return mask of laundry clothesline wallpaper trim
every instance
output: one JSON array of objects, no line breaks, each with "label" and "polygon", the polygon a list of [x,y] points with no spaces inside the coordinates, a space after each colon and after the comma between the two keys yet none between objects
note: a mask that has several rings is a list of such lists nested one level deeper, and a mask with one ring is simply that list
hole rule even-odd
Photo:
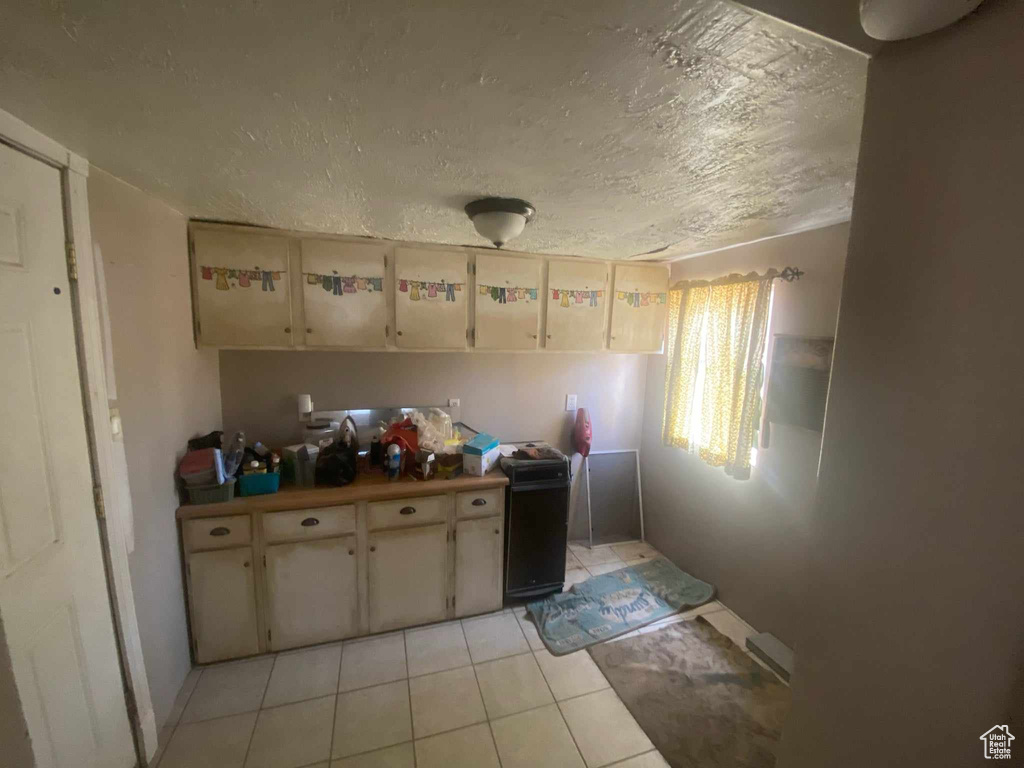
[{"label": "laundry clothesline wallpaper trim", "polygon": [[253,270],[200,265],[202,280],[216,280],[215,290],[227,291],[233,288],[248,288],[254,282],[261,282],[262,291],[269,292],[275,291],[275,281],[281,280],[281,275],[286,274],[286,270],[262,270],[259,266],[255,266]]},{"label": "laundry clothesline wallpaper trim", "polygon": [[513,286],[495,286],[478,284],[479,295],[490,295],[492,300],[500,304],[504,304],[519,301],[536,301],[539,293],[537,288]]},{"label": "laundry clothesline wallpaper trim", "polygon": [[604,297],[605,290],[585,290],[563,289],[551,288],[551,301],[560,301],[560,307],[567,308],[577,305],[581,305],[586,302],[588,307],[598,307],[599,305],[597,300]]},{"label": "laundry clothesline wallpaper trim", "polygon": [[456,302],[455,293],[463,291],[464,282],[452,283],[443,280],[435,282],[427,281],[416,281],[404,279],[400,279],[398,289],[402,293],[408,293],[410,301],[415,301],[442,298],[447,302]]},{"label": "laundry clothesline wallpaper trim", "polygon": [[637,308],[644,306],[663,304],[667,304],[667,293],[649,292],[631,292],[617,291],[615,298],[620,301],[624,301],[629,305]]},{"label": "laundry clothesline wallpaper trim", "polygon": [[307,283],[311,285],[320,285],[324,290],[336,296],[355,293],[360,291],[371,292],[383,292],[383,277],[362,277],[355,275],[348,276],[340,275],[335,271],[330,274],[303,272]]}]

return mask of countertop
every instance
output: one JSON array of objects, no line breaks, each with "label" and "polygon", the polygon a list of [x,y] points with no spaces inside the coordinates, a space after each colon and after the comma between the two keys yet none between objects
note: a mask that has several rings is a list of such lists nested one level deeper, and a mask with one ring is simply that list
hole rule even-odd
[{"label": "countertop", "polygon": [[299,488],[285,485],[278,493],[236,498],[228,502],[180,506],[176,512],[176,518],[182,519],[333,506],[368,500],[373,501],[390,500],[413,496],[432,495],[506,486],[509,480],[498,467],[481,477],[462,475],[453,479],[437,479],[422,481],[409,477],[390,482],[383,473],[361,473],[353,483],[342,487]]}]

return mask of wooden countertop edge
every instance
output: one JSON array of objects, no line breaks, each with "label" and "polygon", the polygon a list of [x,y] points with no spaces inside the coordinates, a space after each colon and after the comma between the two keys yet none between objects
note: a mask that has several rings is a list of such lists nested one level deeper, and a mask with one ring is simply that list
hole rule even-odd
[{"label": "wooden countertop edge", "polygon": [[482,477],[462,476],[448,480],[385,482],[360,483],[358,479],[350,486],[304,489],[288,488],[277,493],[236,498],[228,502],[179,506],[175,517],[180,520],[228,515],[315,508],[348,504],[364,501],[380,501],[506,486],[509,479],[499,471],[493,471]]}]

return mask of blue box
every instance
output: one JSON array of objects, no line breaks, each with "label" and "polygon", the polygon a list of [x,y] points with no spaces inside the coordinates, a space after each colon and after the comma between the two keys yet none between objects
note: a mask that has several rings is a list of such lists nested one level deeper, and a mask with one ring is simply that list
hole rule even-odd
[{"label": "blue box", "polygon": [[262,474],[253,474],[243,475],[239,478],[240,496],[250,496],[255,495],[270,494],[278,492],[280,484],[280,473],[264,473]]},{"label": "blue box", "polygon": [[499,445],[499,440],[488,434],[484,433],[479,433],[474,437],[463,445],[463,453],[473,455],[483,455],[495,448]]}]

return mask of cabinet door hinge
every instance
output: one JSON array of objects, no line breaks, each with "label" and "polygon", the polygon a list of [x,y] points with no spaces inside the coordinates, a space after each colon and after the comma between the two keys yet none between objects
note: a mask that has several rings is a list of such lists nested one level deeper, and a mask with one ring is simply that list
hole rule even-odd
[{"label": "cabinet door hinge", "polygon": [[385,335],[386,339],[387,339],[389,335],[390,327],[391,326],[387,325],[385,327]]},{"label": "cabinet door hinge", "polygon": [[268,644],[270,641],[271,643],[272,638],[272,634],[271,629],[268,628],[267,633]]},{"label": "cabinet door hinge", "polygon": [[68,274],[69,279],[77,281],[78,279],[78,270],[76,250],[74,243],[70,242],[66,242],[66,255]]},{"label": "cabinet door hinge", "polygon": [[95,486],[93,489],[94,500],[96,512],[98,518],[105,519],[105,505],[101,486]]},{"label": "cabinet door hinge", "polygon": [[388,262],[388,257],[386,253],[384,256],[384,267],[387,268]]},{"label": "cabinet door hinge", "polygon": [[264,554],[262,557],[263,566],[266,567],[267,563],[266,559],[266,555]]},{"label": "cabinet door hinge", "polygon": [[452,540],[455,541],[457,540],[457,530],[456,530],[452,532]]}]

